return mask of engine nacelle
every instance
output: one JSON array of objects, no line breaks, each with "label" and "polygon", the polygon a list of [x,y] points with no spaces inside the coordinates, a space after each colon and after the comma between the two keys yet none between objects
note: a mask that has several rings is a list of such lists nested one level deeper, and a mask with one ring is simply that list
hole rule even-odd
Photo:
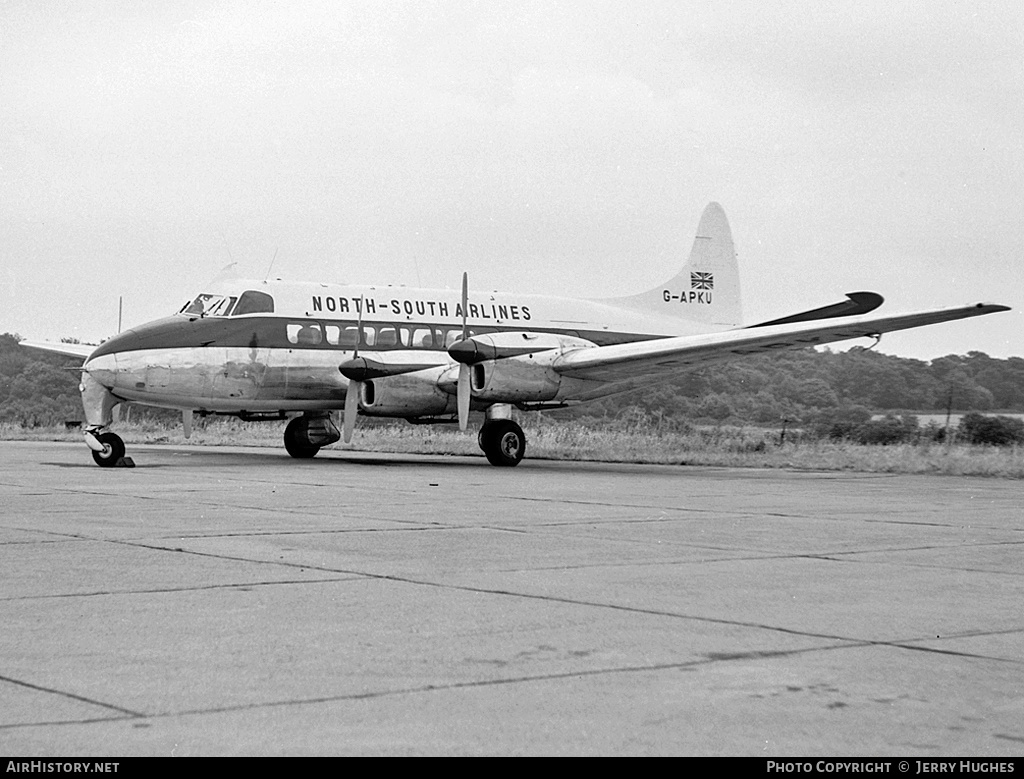
[{"label": "engine nacelle", "polygon": [[448,366],[439,366],[431,369],[363,381],[360,385],[360,406],[364,415],[387,417],[403,417],[428,416],[455,413],[456,401],[452,395],[442,390],[438,385],[438,378]]},{"label": "engine nacelle", "polygon": [[564,378],[550,367],[564,352],[596,346],[593,342],[574,337],[551,334],[519,332],[473,336],[472,340],[480,355],[493,355],[494,359],[486,359],[471,365],[471,384],[474,401],[515,403],[551,401],[557,399]]}]

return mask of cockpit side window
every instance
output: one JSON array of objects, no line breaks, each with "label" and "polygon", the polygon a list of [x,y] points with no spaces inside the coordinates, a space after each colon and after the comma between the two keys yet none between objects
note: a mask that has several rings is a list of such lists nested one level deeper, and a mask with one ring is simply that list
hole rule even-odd
[{"label": "cockpit side window", "polygon": [[226,316],[237,298],[205,293],[199,295],[195,300],[183,307],[179,313],[191,316],[203,317],[208,316]]},{"label": "cockpit side window", "polygon": [[269,294],[262,292],[251,290],[246,290],[240,297],[232,313],[233,316],[239,316],[244,314],[265,313],[274,313],[274,300]]}]

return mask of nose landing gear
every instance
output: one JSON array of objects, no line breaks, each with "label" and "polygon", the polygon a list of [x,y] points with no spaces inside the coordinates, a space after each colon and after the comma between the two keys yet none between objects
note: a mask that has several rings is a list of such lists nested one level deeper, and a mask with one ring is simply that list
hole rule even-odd
[{"label": "nose landing gear", "polygon": [[86,443],[92,451],[92,455],[96,464],[102,467],[114,467],[120,464],[127,464],[128,462],[125,458],[125,446],[123,440],[117,435],[111,432],[100,432],[86,429],[85,436]]},{"label": "nose landing gear", "polygon": [[82,375],[82,379],[79,387],[87,422],[84,434],[85,443],[90,448],[95,463],[102,467],[133,467],[134,463],[130,459],[125,457],[125,446],[122,438],[106,429],[113,421],[113,408],[121,401],[112,394],[108,388],[86,371]]}]

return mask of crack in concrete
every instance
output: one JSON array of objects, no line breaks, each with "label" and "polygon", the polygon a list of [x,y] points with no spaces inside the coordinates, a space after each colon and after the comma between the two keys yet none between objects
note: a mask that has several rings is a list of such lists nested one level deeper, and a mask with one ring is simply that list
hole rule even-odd
[{"label": "crack in concrete", "polygon": [[40,726],[106,723],[121,720],[147,720],[229,713],[274,708],[327,704],[348,701],[369,700],[480,688],[632,673],[644,673],[691,669],[726,662],[755,658],[776,658],[851,647],[837,645],[718,656],[709,654],[701,658],[673,663],[658,663],[566,671],[546,674],[532,674],[490,679],[431,684],[402,688],[257,702],[152,713],[147,714],[120,709],[127,716],[51,722],[17,723],[0,725],[0,731]]},{"label": "crack in concrete", "polygon": [[126,708],[69,692],[43,686],[6,676],[0,675],[0,682],[4,682],[24,688],[55,695],[86,704],[97,706],[127,715],[134,718],[144,716],[143,714]]}]

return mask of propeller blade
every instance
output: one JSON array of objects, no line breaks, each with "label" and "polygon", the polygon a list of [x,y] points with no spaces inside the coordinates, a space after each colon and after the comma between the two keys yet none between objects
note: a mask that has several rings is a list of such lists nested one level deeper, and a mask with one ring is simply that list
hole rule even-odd
[{"label": "propeller blade", "polygon": [[[343,440],[346,444],[351,442],[357,417],[359,397],[361,393],[362,382],[350,380],[346,392],[343,419]],[[353,350],[352,361],[358,357],[359,344],[363,336],[362,331],[362,316],[364,304],[364,296],[360,296],[357,308],[357,323],[356,340]]]},{"label": "propeller blade", "polygon": [[[471,397],[471,367],[466,363],[460,363],[457,387],[457,406],[459,427],[461,431],[465,431],[468,425]],[[465,342],[468,338],[467,318],[468,314],[468,272],[464,272],[462,280],[461,300],[462,316],[462,336],[461,341]]]},{"label": "propeller blade", "polygon": [[343,439],[345,443],[350,443],[352,439],[358,408],[359,396],[361,392],[361,386],[362,382],[354,381],[349,381],[346,393],[343,420]]},{"label": "propeller blade", "polygon": [[458,381],[457,386],[457,405],[459,426],[461,431],[465,431],[468,425],[471,395],[471,368],[467,363],[460,364]]},{"label": "propeller blade", "polygon": [[462,298],[461,302],[462,308],[462,340],[466,340],[468,336],[467,324],[468,302],[468,272],[464,272],[462,282]]},{"label": "propeller blade", "polygon": [[352,360],[356,359],[358,355],[359,344],[363,336],[361,322],[362,324],[362,314],[363,310],[364,296],[360,295],[357,311],[357,322],[356,341],[353,351]]}]

